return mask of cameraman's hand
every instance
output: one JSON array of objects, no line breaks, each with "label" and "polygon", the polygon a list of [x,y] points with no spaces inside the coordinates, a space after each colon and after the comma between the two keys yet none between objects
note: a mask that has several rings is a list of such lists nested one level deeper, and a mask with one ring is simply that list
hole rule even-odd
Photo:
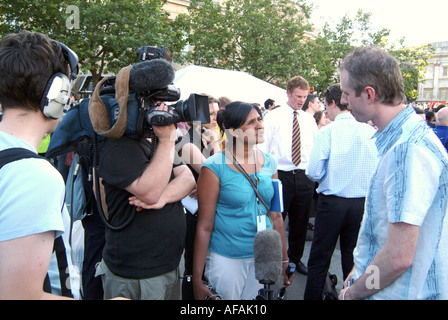
[{"label": "cameraman's hand", "polygon": [[143,210],[144,209],[159,209],[163,208],[166,204],[166,201],[165,201],[162,196],[157,203],[153,204],[148,204],[143,201],[140,199],[134,196],[132,196],[128,199],[130,205],[133,205],[137,207],[137,212],[139,212]]},{"label": "cameraman's hand", "polygon": [[[159,143],[167,142],[172,141],[170,142],[175,142],[176,138],[176,128],[174,124],[167,126],[154,126],[152,127],[154,132],[158,138],[159,139]],[[154,109],[168,112],[168,110],[168,106],[163,102],[157,102],[160,104]],[[169,113],[173,114],[172,113],[172,111],[169,111]]]}]

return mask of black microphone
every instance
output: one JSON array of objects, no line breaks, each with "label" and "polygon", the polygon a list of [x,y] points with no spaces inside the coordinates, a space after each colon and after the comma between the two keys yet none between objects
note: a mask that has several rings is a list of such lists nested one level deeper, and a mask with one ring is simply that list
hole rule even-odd
[{"label": "black microphone", "polygon": [[175,76],[175,70],[169,62],[163,59],[154,59],[152,60],[147,60],[136,63],[131,68],[129,78],[129,87],[130,91],[139,92],[144,92],[148,90],[156,90],[165,88],[173,83]]},{"label": "black microphone", "polygon": [[271,229],[266,229],[257,233],[254,240],[254,249],[255,271],[255,277],[261,284],[268,285],[274,284],[279,278],[282,273],[282,245],[280,233],[278,231]]}]

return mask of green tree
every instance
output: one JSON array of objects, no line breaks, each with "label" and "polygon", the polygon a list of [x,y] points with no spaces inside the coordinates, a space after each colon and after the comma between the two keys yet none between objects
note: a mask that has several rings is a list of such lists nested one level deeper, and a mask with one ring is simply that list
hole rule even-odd
[{"label": "green tree", "polygon": [[306,22],[310,10],[305,1],[244,0],[229,0],[220,5],[211,0],[191,0],[188,17],[191,30],[188,37],[188,42],[193,49],[185,55],[185,61],[210,67],[238,70],[247,72],[258,78],[271,82],[276,82],[282,85],[291,77],[300,73],[303,68],[304,59],[303,50],[304,46],[303,37],[305,32],[311,30],[311,26]]},{"label": "green tree", "polygon": [[310,63],[310,70],[306,76],[311,86],[314,86],[316,92],[323,92],[326,88],[335,83],[338,82],[337,67],[338,63],[342,60],[345,55],[353,49],[351,42],[353,35],[353,22],[346,16],[341,19],[341,20],[333,29],[327,22],[325,24],[316,40],[307,42],[307,50]]},{"label": "green tree", "polygon": [[414,101],[418,96],[418,83],[422,81],[425,74],[425,69],[429,63],[427,62],[434,52],[434,48],[431,44],[412,47],[408,47],[404,46],[404,38],[400,40],[397,48],[393,46],[388,49],[400,63],[403,78],[405,93],[408,101]]},{"label": "green tree", "polygon": [[352,20],[348,15],[344,16],[337,24],[333,25],[326,23],[315,41],[307,43],[310,61],[312,66],[307,79],[309,80],[311,85],[315,87],[317,92],[323,92],[329,85],[339,82],[337,68],[341,60],[355,47],[361,45],[377,45],[386,49],[399,61],[403,76],[405,91],[408,102],[416,99],[418,94],[417,89],[422,73],[427,65],[432,52],[431,45],[415,47],[405,47],[403,38],[397,43],[390,43],[389,37],[390,33],[390,29],[382,28],[376,31],[371,24],[371,14],[358,10],[356,17]]},{"label": "green tree", "polygon": [[315,41],[308,42],[307,44],[309,55],[309,59],[312,66],[308,79],[317,92],[323,92],[329,86],[338,82],[337,66],[344,57],[358,45],[380,45],[384,46],[388,42],[387,38],[390,32],[388,29],[382,29],[378,31],[373,30],[370,21],[371,13],[366,13],[359,9],[354,19],[352,19],[347,15],[341,18],[340,21],[333,25],[326,22]]},{"label": "green tree", "polygon": [[161,8],[166,1],[154,0],[93,0],[89,1],[81,0],[62,1],[58,0],[24,0],[18,1],[0,0],[0,10],[3,22],[0,28],[0,35],[21,30],[26,30],[42,32],[72,48],[77,53],[82,71],[90,71],[96,84],[102,74],[115,73],[123,67],[137,61],[136,49],[143,45],[160,46],[164,45],[174,53],[181,51],[185,44],[182,28],[182,23],[170,23],[167,13]]}]

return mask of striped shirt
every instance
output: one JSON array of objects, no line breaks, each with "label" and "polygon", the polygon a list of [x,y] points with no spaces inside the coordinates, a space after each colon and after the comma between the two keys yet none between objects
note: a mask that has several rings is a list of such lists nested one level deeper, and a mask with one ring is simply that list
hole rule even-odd
[{"label": "striped shirt", "polygon": [[311,151],[316,137],[318,133],[318,128],[314,117],[310,114],[302,110],[298,110],[298,120],[300,128],[301,150],[301,161],[298,167],[292,161],[292,145],[293,125],[294,109],[287,105],[270,111],[266,116],[264,120],[264,128],[265,142],[259,147],[266,152],[274,156],[278,163],[278,170],[289,171],[298,169],[305,170],[308,164]]},{"label": "striped shirt", "polygon": [[355,270],[353,279],[357,279],[363,274],[377,253],[384,245],[387,238],[389,223],[404,223],[419,226],[418,242],[413,263],[403,274],[388,286],[368,299],[397,299],[448,299],[448,222],[446,216],[448,197],[448,156],[440,141],[422,119],[416,115],[412,107],[408,107],[395,117],[384,130],[375,134],[377,147],[380,157],[378,165],[372,177],[366,202],[365,212],[354,254]]}]

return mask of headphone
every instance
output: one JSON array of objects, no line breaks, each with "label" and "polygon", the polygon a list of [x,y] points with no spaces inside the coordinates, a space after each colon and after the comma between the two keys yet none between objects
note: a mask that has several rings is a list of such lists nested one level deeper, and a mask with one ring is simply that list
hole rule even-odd
[{"label": "headphone", "polygon": [[53,74],[48,81],[43,93],[40,104],[41,110],[46,117],[52,119],[58,119],[62,116],[64,108],[69,105],[71,96],[71,89],[75,79],[76,79],[79,72],[78,57],[72,50],[63,44],[57,41],[55,41],[60,47],[66,61],[70,68],[70,76],[68,77],[64,74],[60,72]]}]

